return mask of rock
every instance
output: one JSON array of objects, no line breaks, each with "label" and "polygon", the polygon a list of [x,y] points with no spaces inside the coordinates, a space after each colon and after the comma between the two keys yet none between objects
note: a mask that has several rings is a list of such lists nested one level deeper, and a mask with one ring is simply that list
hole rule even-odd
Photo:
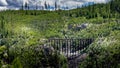
[{"label": "rock", "polygon": [[87,56],[87,54],[85,53],[83,54],[82,54],[76,57],[69,60],[68,61],[69,68],[78,68],[80,62],[84,60]]},{"label": "rock", "polygon": [[51,46],[45,44],[41,47],[43,50],[45,55],[49,55],[54,53],[54,48]]},{"label": "rock", "polygon": [[79,25],[76,27],[76,30],[79,30],[87,28],[88,24],[86,23]]},{"label": "rock", "polygon": [[68,25],[68,29],[72,29],[73,27],[73,25]]},{"label": "rock", "polygon": [[78,62],[82,61],[87,58],[87,53],[85,53],[76,58],[76,62],[77,60]]}]

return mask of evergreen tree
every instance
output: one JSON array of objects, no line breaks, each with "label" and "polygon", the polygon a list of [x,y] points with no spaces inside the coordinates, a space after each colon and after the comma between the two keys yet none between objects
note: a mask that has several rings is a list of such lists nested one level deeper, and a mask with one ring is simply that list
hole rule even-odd
[{"label": "evergreen tree", "polygon": [[22,4],[21,9],[22,10],[24,10],[24,6]]},{"label": "evergreen tree", "polygon": [[36,5],[36,11],[38,8],[37,3]]},{"label": "evergreen tree", "polygon": [[56,11],[58,7],[57,6],[57,2],[55,2],[55,9]]},{"label": "evergreen tree", "polygon": [[95,5],[93,5],[92,9],[93,15],[93,19],[95,16]]},{"label": "evergreen tree", "polygon": [[45,8],[46,10],[48,7],[46,3],[46,0],[44,4]]},{"label": "evergreen tree", "polygon": [[29,4],[27,8],[29,10],[30,9]]},{"label": "evergreen tree", "polygon": [[25,4],[25,9],[29,8],[28,7],[28,4],[26,2]]}]

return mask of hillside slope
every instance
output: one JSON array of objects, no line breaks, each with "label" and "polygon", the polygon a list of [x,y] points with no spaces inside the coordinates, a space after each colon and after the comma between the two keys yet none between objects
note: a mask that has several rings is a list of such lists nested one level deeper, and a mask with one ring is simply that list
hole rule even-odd
[{"label": "hillside slope", "polygon": [[[120,2],[119,0],[115,0],[115,1],[107,3],[108,4],[96,4],[91,6],[70,10],[66,11],[62,10],[54,11],[47,11],[39,10],[41,11],[33,10],[16,10],[18,11],[12,10],[4,11],[0,12],[0,67],[5,67],[16,68],[16,66],[20,68],[26,67],[27,68],[39,67],[45,65],[42,63],[44,63],[49,66],[53,64],[55,67],[57,62],[58,63],[55,58],[57,58],[59,62],[60,62],[62,67],[67,67],[67,62],[66,58],[62,55],[57,56],[54,54],[48,56],[44,55],[44,54],[40,46],[44,44],[48,38],[79,38],[83,39],[88,38],[92,38],[96,40],[88,47],[88,49],[84,52],[87,53],[87,57],[84,61],[80,62],[80,68],[88,68],[86,67],[95,68],[119,68],[120,64],[119,57],[120,59],[120,5],[119,7]],[[37,52],[36,49],[40,49]],[[52,63],[50,62],[53,61]]]}]

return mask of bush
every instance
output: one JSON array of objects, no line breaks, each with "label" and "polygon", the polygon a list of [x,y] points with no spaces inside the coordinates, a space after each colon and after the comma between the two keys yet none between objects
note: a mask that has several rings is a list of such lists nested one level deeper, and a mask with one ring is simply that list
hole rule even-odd
[{"label": "bush", "polygon": [[113,43],[111,44],[107,45],[109,46],[98,44],[100,45],[96,44],[92,45],[89,49],[88,52],[89,56],[87,57],[85,61],[81,62],[79,66],[81,68],[119,68],[120,64],[120,47],[118,43]]},{"label": "bush", "polygon": [[23,68],[23,65],[22,67],[21,62],[19,58],[17,58],[19,57],[15,58],[13,62],[12,63],[12,64],[10,68]]},{"label": "bush", "polygon": [[[41,44],[40,46],[31,46],[22,48],[20,47],[16,48],[18,47],[12,48],[10,48],[9,59],[12,61],[13,65],[14,68],[15,66],[20,65],[22,67],[23,64],[23,67],[28,68],[32,68],[47,67],[53,67],[58,68],[56,67],[61,66],[65,67],[68,65],[64,63],[68,62],[67,61],[65,57],[60,55],[56,52],[50,52],[52,53],[47,52],[46,54],[44,47],[43,49]],[[13,63],[15,63],[16,61],[16,64]]]}]

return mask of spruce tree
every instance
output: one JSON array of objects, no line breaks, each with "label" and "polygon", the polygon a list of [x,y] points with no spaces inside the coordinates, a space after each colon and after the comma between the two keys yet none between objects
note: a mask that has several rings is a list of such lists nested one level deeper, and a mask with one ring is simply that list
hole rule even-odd
[{"label": "spruce tree", "polygon": [[55,9],[56,11],[58,7],[57,6],[57,2],[55,2]]},{"label": "spruce tree", "polygon": [[38,8],[37,3],[36,5],[36,11]]},{"label": "spruce tree", "polygon": [[28,4],[26,2],[25,4],[25,9],[29,8],[28,7]]},{"label": "spruce tree", "polygon": [[48,7],[46,2],[46,0],[44,4],[46,10]]}]

